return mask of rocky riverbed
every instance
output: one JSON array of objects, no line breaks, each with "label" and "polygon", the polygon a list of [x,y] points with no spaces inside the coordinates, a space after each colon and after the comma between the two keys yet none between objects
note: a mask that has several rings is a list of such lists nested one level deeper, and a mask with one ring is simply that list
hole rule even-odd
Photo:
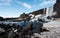
[{"label": "rocky riverbed", "polygon": [[[44,23],[43,25],[43,29],[46,29],[50,31],[43,31],[39,33],[33,33],[33,35],[23,35],[26,36],[28,38],[60,38],[60,20],[56,21],[58,20],[54,21],[52,21],[48,23]],[[4,29],[2,28],[0,28],[0,32],[6,33]],[[7,36],[5,37],[7,38]],[[14,32],[14,34],[15,34],[15,33]],[[0,35],[1,35],[1,34],[0,33]],[[0,38],[1,38],[1,37],[0,36]],[[24,36],[24,38],[25,38],[25,37]]]},{"label": "rocky riverbed", "polygon": [[37,38],[35,37],[42,38],[60,38],[60,27],[54,27],[56,28],[52,27],[47,29],[51,30],[49,31],[41,32],[41,34],[35,33],[33,37],[31,38]]},{"label": "rocky riverbed", "polygon": [[43,29],[44,28],[45,28],[50,31],[46,31],[40,33],[42,34],[37,34],[39,33],[35,34],[34,38],[36,37],[43,38],[60,38],[60,19],[54,21],[52,21],[48,23],[44,23]]}]

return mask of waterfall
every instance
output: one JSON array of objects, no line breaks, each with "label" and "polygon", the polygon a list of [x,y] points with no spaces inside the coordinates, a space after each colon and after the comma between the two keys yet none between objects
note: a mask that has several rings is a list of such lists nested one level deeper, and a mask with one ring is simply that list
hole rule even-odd
[{"label": "waterfall", "polygon": [[54,15],[53,14],[53,6],[52,6],[46,9],[46,17]]}]

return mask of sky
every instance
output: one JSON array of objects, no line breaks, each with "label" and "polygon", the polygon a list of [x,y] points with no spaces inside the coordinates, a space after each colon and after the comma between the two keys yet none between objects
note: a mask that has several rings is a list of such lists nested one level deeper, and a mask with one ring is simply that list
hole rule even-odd
[{"label": "sky", "polygon": [[28,13],[41,9],[46,8],[52,6],[56,3],[56,0],[0,0],[0,16],[5,17],[3,18],[10,17],[19,17],[20,14],[24,13]]}]

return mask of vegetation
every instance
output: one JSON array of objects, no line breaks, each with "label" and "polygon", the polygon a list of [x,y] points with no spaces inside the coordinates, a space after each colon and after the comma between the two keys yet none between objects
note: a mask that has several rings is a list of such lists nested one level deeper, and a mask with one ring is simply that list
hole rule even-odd
[{"label": "vegetation", "polygon": [[0,21],[3,21],[4,19],[4,18],[0,16]]},{"label": "vegetation", "polygon": [[23,18],[29,17],[27,16],[29,15],[24,13],[20,15],[20,18],[25,19]]}]

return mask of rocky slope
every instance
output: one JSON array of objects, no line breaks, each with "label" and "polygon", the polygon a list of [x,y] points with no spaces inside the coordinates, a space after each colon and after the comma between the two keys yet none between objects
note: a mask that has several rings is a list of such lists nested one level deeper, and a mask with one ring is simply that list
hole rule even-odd
[{"label": "rocky slope", "polygon": [[28,13],[31,14],[38,15],[39,14],[43,14],[43,9],[41,9],[39,10]]}]

